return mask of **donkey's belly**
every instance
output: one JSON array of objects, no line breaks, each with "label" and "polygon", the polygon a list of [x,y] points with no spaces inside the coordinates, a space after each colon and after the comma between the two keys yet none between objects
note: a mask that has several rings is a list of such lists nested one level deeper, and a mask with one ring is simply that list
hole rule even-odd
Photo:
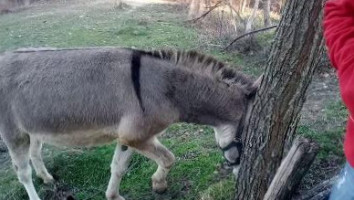
[{"label": "donkey's belly", "polygon": [[110,143],[118,138],[118,133],[117,131],[112,129],[111,130],[103,129],[105,130],[85,131],[79,131],[70,133],[42,134],[36,134],[35,136],[44,142],[58,146],[95,146]]}]

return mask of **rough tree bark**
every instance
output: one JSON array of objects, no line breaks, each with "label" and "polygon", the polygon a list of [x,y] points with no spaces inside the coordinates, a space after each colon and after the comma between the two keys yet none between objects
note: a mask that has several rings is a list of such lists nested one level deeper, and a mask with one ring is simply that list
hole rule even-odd
[{"label": "rough tree bark", "polygon": [[253,9],[251,14],[249,18],[248,19],[245,30],[245,32],[250,32],[252,29],[253,23],[256,16],[260,1],[261,0],[255,0],[254,3]]},{"label": "rough tree bark", "polygon": [[263,0],[263,6],[264,22],[264,26],[267,27],[271,25],[270,16],[270,12],[271,0]]},{"label": "rough tree bark", "polygon": [[283,157],[284,146],[288,142],[289,138],[293,138],[299,119],[299,114],[305,99],[305,94],[310,83],[314,72],[320,61],[321,55],[324,51],[324,41],[322,35],[322,6],[325,0],[297,0],[295,1],[287,1],[281,21],[278,27],[274,41],[272,45],[265,72],[265,76],[255,99],[248,122],[243,139],[244,143],[244,153],[241,159],[241,166],[237,182],[237,191],[235,199],[244,200],[259,200],[263,198]]}]

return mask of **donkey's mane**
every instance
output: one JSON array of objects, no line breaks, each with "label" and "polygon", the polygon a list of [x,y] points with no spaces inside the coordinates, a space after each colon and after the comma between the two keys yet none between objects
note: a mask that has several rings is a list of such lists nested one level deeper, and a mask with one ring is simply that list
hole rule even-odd
[{"label": "donkey's mane", "polygon": [[253,82],[252,79],[229,65],[222,62],[211,56],[207,55],[194,51],[187,51],[165,50],[158,50],[146,51],[138,50],[142,55],[146,55],[165,60],[173,62],[179,67],[182,67],[200,74],[204,74],[213,78],[218,81],[220,81],[229,84],[235,84],[248,90],[252,86]]}]

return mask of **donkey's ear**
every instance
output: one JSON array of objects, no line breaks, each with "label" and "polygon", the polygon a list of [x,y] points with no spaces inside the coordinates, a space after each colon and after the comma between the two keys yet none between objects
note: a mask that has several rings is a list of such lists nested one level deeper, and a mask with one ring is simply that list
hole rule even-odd
[{"label": "donkey's ear", "polygon": [[258,90],[262,82],[264,75],[262,74],[252,85],[249,89],[249,91],[247,97],[248,98],[250,99],[254,97]]}]

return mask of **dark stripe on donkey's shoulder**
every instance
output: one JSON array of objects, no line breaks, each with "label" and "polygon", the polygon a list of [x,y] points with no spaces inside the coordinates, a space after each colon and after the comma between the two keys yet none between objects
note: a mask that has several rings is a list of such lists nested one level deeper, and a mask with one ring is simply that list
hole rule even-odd
[{"label": "dark stripe on donkey's shoulder", "polygon": [[132,51],[131,68],[131,77],[133,84],[135,93],[138,99],[140,107],[144,113],[145,109],[142,102],[141,93],[140,75],[141,61],[141,55],[142,55],[140,51],[136,51],[134,50]]}]

